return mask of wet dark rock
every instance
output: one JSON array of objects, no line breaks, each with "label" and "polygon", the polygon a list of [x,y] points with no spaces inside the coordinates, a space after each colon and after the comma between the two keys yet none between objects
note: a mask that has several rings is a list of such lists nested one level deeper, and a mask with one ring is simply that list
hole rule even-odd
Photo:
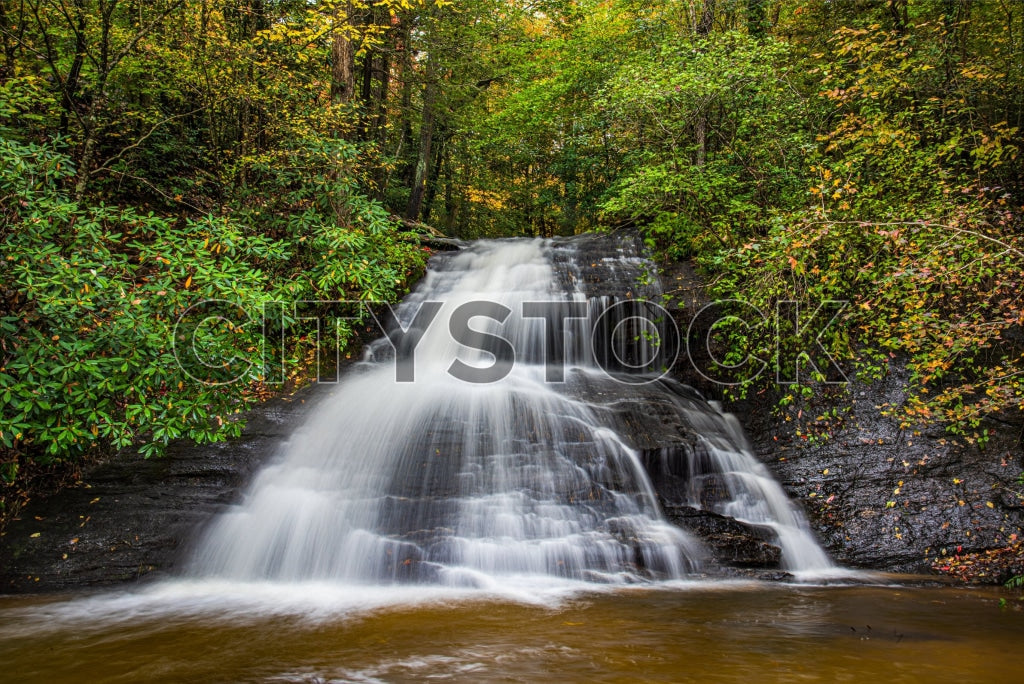
[{"label": "wet dark rock", "polygon": [[707,511],[685,506],[662,505],[665,515],[670,522],[691,532],[705,544],[719,563],[732,566],[760,568],[778,568],[781,558],[781,549],[765,540],[771,536],[765,531],[732,518]]},{"label": "wet dark rock", "polygon": [[434,250],[443,251],[457,251],[463,249],[467,243],[458,239],[442,237],[425,237],[421,236],[418,240],[420,244]]},{"label": "wet dark rock", "polygon": [[171,444],[165,457],[146,460],[134,452],[124,451],[87,471],[78,485],[46,499],[31,502],[0,538],[0,593],[51,591],[123,583],[174,573],[197,530],[226,505],[236,502],[242,487],[259,466],[273,456],[322,387],[310,387],[287,399],[272,400],[251,413],[242,437],[234,442],[200,446],[183,443]]},{"label": "wet dark rock", "polygon": [[[812,401],[798,409],[807,419],[795,419],[793,413],[777,415],[766,402],[755,402],[745,414],[745,426],[759,456],[781,480],[788,494],[803,506],[820,539],[837,562],[850,566],[909,573],[930,572],[932,564],[944,557],[1005,547],[1014,535],[1021,538],[1024,519],[1016,481],[1024,467],[1019,441],[1020,427],[988,423],[991,438],[984,448],[938,430],[900,427],[897,419],[882,416],[878,407],[888,401],[899,407],[903,400],[908,371],[894,360],[887,376],[871,384],[855,382],[847,389],[821,388]],[[828,439],[814,441],[800,437],[796,430],[806,433],[815,417],[834,408],[839,408],[842,417],[830,427]]]},{"label": "wet dark rock", "polygon": [[[1024,514],[1018,479],[1024,469],[1020,415],[1015,422],[985,421],[990,438],[984,448],[948,434],[941,425],[901,427],[898,418],[883,416],[881,408],[886,404],[898,410],[907,400],[908,372],[902,360],[892,358],[885,376],[871,383],[854,380],[847,385],[820,385],[810,399],[779,409],[782,387],[764,392],[745,401],[725,403],[724,409],[738,415],[757,455],[782,483],[788,495],[803,507],[820,541],[836,562],[848,566],[906,573],[932,573],[932,563],[954,555],[1006,547],[1014,534],[1021,538]],[[672,314],[684,332],[707,301],[700,280],[690,264],[674,264],[665,270],[666,289],[673,289]],[[681,355],[672,374],[710,399],[723,399],[722,389],[697,370],[710,362],[710,351],[696,344],[694,361]],[[707,330],[695,330],[694,339],[704,339]],[[834,416],[827,421],[815,420],[824,415]]]}]

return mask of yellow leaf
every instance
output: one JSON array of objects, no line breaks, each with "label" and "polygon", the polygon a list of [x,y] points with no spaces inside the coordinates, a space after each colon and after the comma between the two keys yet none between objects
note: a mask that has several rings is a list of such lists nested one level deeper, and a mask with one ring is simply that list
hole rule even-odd
[{"label": "yellow leaf", "polygon": [[41,532],[37,532],[30,535],[30,538],[37,538],[41,536]]},{"label": "yellow leaf", "polygon": [[192,281],[192,277],[190,275],[185,282],[184,286],[186,290],[190,287]]}]

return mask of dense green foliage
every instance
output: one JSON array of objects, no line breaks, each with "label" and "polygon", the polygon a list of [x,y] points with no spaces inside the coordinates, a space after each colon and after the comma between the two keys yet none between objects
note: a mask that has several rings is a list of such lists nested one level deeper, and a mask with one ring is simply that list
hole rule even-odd
[{"label": "dense green foliage", "polygon": [[[188,377],[174,357],[174,323],[188,307],[204,299],[226,300],[251,318],[249,325],[210,325],[193,332],[211,356],[229,361],[261,356],[258,310],[267,301],[395,298],[423,263],[423,253],[402,227],[426,222],[458,237],[565,234],[607,226],[635,227],[668,257],[694,258],[709,277],[712,295],[773,312],[780,301],[850,301],[824,342],[845,367],[880,375],[893,354],[908,360],[913,374],[906,422],[937,420],[983,439],[983,418],[1024,410],[1021,129],[1024,125],[1024,14],[1013,2],[958,0],[544,0],[540,3],[331,0],[155,0],[26,0],[0,3],[0,229],[0,477],[12,482],[21,467],[142,442],[149,454],[178,436],[210,441],[238,431],[233,415],[256,395],[264,367],[254,363],[238,382],[212,386]],[[728,362],[753,356],[770,362],[788,333],[771,325],[721,327]],[[807,362],[788,402],[816,380]],[[742,394],[771,379],[767,374],[730,390]]]},{"label": "dense green foliage", "polygon": [[[192,341],[174,337],[176,323],[192,304],[216,300],[232,303],[244,311],[221,323],[199,326],[194,342],[208,360],[262,359],[260,311],[266,302],[335,299],[393,299],[405,282],[406,271],[419,261],[414,248],[396,243],[386,214],[379,206],[337,188],[338,180],[318,183],[315,172],[303,176],[301,188],[290,192],[266,182],[294,210],[279,228],[272,215],[242,209],[197,217],[166,218],[128,208],[75,203],[59,190],[60,180],[74,175],[72,161],[48,148],[5,141],[0,151],[0,162],[9,171],[0,180],[5,196],[18,199],[8,204],[5,260],[0,265],[10,308],[0,320],[6,352],[0,375],[0,399],[4,407],[0,441],[7,450],[27,450],[37,459],[66,458],[99,446],[123,447],[145,435],[147,455],[177,436],[210,442],[237,433],[241,424],[224,418],[239,411],[253,397],[251,384],[264,380],[262,363],[243,364],[251,371],[241,378],[230,372],[190,372],[188,347],[175,353],[174,345]],[[349,212],[343,225],[325,205],[331,199],[344,203]],[[5,476],[12,479],[17,461],[7,461]]]},{"label": "dense green foliage", "polygon": [[[374,196],[379,148],[356,133],[362,116],[329,59],[347,48],[351,72],[358,50],[369,51],[382,40],[369,15],[390,10],[334,3],[258,2],[222,6],[181,0],[149,3],[35,0],[0,4],[0,234],[4,247],[0,268],[0,478],[8,486],[0,505],[17,505],[25,479],[38,469],[138,443],[144,455],[159,453],[171,439],[217,441],[238,433],[242,425],[235,415],[311,359],[311,348],[290,304],[302,300],[395,300],[423,265],[425,254]],[[283,302],[286,349],[263,350],[261,312],[268,302]],[[285,369],[263,365],[264,351],[275,361],[284,355]],[[412,5],[389,8],[412,16]],[[342,325],[338,333],[344,342],[351,332]]]},{"label": "dense green foliage", "polygon": [[[1024,406],[1024,301],[1024,241],[1021,236],[1024,189],[1019,153],[1024,140],[1024,15],[1013,3],[909,0],[809,1],[675,0],[667,3],[607,2],[551,4],[522,19],[524,38],[502,47],[522,60],[479,107],[480,150],[491,148],[472,182],[476,196],[489,198],[498,231],[513,214],[535,233],[572,232],[603,224],[635,226],[669,257],[693,257],[709,278],[713,298],[742,301],[766,314],[763,326],[725,322],[716,329],[726,364],[754,357],[773,370],[778,352],[798,344],[797,331],[774,316],[780,302],[797,301],[808,314],[829,299],[850,302],[821,340],[846,370],[877,377],[895,356],[908,361],[912,376],[904,422],[940,421],[971,438],[985,438],[984,417],[1019,418]],[[806,357],[782,402],[791,403],[824,379]],[[777,379],[767,371],[727,390],[733,395],[747,393]]]}]

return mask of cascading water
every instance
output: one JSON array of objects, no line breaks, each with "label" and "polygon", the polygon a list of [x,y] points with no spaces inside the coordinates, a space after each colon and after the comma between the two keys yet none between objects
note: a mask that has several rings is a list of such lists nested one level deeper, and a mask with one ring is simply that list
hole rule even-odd
[{"label": "cascading water", "polygon": [[[220,516],[205,533],[191,567],[192,576],[243,580],[379,582],[416,581],[475,587],[508,578],[553,577],[609,582],[683,577],[701,568],[706,555],[698,540],[665,521],[639,454],[609,418],[616,391],[628,395],[631,385],[609,377],[631,365],[629,358],[649,358],[653,350],[643,330],[633,336],[631,351],[612,354],[595,330],[617,334],[630,319],[628,309],[610,321],[602,315],[610,301],[587,297],[573,242],[522,240],[481,242],[436,260],[422,284],[396,311],[409,348],[397,350],[408,376],[398,382],[394,351],[386,338],[371,346],[367,361],[350,374],[290,441],[279,460],[259,473],[243,502]],[[709,405],[690,402],[675,409],[695,426],[708,426],[701,457],[686,463],[693,486],[693,505],[699,507],[701,478],[717,476],[730,491],[712,506],[717,511],[762,527],[774,535],[789,569],[818,569],[830,566],[797,511],[745,445],[736,425]],[[634,254],[608,259],[606,267],[638,278],[650,266]],[[602,383],[616,389],[583,396],[578,388]],[[416,318],[432,301],[441,303],[433,319]]]}]

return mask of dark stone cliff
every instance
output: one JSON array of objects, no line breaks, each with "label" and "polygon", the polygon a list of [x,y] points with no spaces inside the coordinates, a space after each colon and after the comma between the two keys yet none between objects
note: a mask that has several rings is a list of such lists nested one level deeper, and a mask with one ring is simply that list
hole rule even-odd
[{"label": "dark stone cliff", "polygon": [[[811,397],[782,409],[778,402],[783,395],[778,388],[724,407],[739,417],[757,454],[782,483],[790,497],[803,507],[822,544],[838,564],[896,572],[930,573],[935,562],[942,566],[944,558],[1002,548],[1021,536],[1024,523],[1024,486],[1017,481],[1024,470],[1021,423],[985,421],[991,439],[982,446],[948,434],[941,425],[902,429],[898,418],[882,416],[882,405],[898,408],[905,403],[908,371],[898,359],[892,359],[885,376],[878,381],[818,386]],[[663,278],[673,296],[671,308],[680,328],[685,331],[706,301],[701,284],[689,263],[666,266]],[[721,398],[723,389],[704,378],[686,358],[680,357],[674,375],[709,398]],[[978,580],[1000,582],[1024,569],[1012,566]],[[706,351],[696,346],[697,366],[707,362]],[[701,340],[707,331],[694,331]]]},{"label": "dark stone cliff", "polygon": [[128,582],[175,572],[197,530],[225,505],[236,501],[252,473],[274,455],[321,388],[309,387],[286,399],[275,399],[251,413],[242,437],[232,442],[201,446],[180,442],[171,445],[165,457],[146,460],[129,450],[87,471],[78,485],[41,500],[31,502],[0,539],[0,594],[73,589]]}]

